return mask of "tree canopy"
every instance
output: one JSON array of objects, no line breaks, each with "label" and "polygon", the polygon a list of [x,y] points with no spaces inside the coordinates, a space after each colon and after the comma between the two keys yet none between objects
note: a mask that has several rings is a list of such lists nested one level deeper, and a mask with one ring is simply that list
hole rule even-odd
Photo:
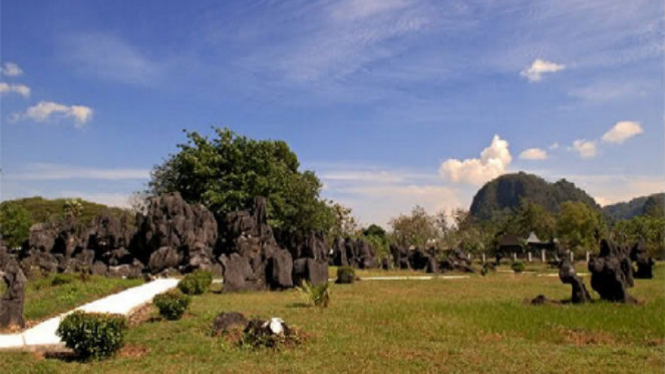
[{"label": "tree canopy", "polygon": [[335,223],[334,212],[327,202],[319,196],[322,186],[317,176],[311,171],[300,171],[297,156],[283,140],[255,140],[237,134],[227,128],[215,128],[215,138],[210,139],[195,132],[186,132],[188,143],[178,145],[179,151],[169,156],[164,162],[153,169],[149,192],[155,194],[179,192],[185,201],[192,203],[202,203],[219,218],[228,212],[250,208],[256,196],[267,197],[267,210],[269,222],[281,241],[313,231],[329,231]]}]

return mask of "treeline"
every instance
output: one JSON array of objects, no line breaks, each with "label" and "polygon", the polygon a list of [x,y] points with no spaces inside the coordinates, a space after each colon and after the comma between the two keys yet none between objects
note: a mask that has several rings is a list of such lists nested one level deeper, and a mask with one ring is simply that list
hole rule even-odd
[{"label": "treeline", "polygon": [[526,239],[531,232],[535,233],[541,241],[549,242],[556,239],[563,250],[570,250],[579,255],[586,252],[597,253],[599,238],[609,238],[622,244],[631,245],[644,238],[649,254],[653,257],[662,259],[665,252],[665,213],[662,209],[651,209],[642,214],[629,219],[619,220],[609,220],[595,207],[582,202],[562,202],[558,212],[552,212],[538,204],[522,198],[518,208],[510,210],[503,210],[497,214],[492,214],[492,219],[481,219],[464,210],[454,210],[448,214],[444,212],[430,215],[421,207],[416,206],[409,214],[403,214],[391,221],[390,241],[401,246],[431,247],[441,249],[459,248],[472,253],[494,255],[503,236],[513,235]]}]

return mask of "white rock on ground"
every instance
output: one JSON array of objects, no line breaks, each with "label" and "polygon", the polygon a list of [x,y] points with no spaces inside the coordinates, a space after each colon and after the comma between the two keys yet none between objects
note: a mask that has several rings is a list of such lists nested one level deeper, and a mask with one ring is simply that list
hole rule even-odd
[{"label": "white rock on ground", "polygon": [[5,349],[35,349],[41,347],[62,345],[60,339],[55,333],[61,321],[66,315],[78,310],[88,312],[121,314],[126,316],[138,308],[152,301],[153,297],[158,294],[167,291],[176,287],[179,281],[178,279],[158,279],[148,283],[122,291],[116,294],[111,295],[84,305],[71,311],[52,318],[41,323],[21,333],[13,334],[0,334],[0,350]]}]

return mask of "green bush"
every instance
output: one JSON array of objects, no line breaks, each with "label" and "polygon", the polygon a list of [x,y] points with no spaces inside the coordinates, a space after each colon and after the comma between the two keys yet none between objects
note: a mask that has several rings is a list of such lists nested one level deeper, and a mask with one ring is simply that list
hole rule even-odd
[{"label": "green bush", "polygon": [[352,267],[348,266],[342,266],[344,267],[339,267],[337,270],[337,278],[336,283],[341,284],[350,284],[354,283],[355,279],[355,271]]},{"label": "green bush", "polygon": [[54,286],[62,285],[71,283],[73,280],[73,276],[70,274],[64,274],[60,273],[54,275],[51,281],[51,285]]},{"label": "green bush", "polygon": [[325,282],[319,285],[315,286],[312,285],[307,282],[303,282],[301,287],[299,289],[302,294],[315,306],[323,308],[327,308],[330,302],[331,296],[331,292],[329,286],[329,282]]},{"label": "green bush", "polygon": [[56,333],[65,343],[66,347],[70,348],[83,359],[95,359],[99,360],[111,356],[123,346],[124,342],[124,335],[128,325],[126,318],[123,316],[115,314],[87,313],[80,311],[76,311],[64,318],[57,329]]},{"label": "green bush", "polygon": [[171,291],[154,296],[153,304],[158,308],[161,316],[168,320],[176,320],[181,318],[189,305],[190,301],[190,297],[177,291]]},{"label": "green bush", "polygon": [[206,292],[210,286],[212,282],[212,273],[205,271],[199,271],[194,272],[187,275],[178,283],[178,287],[183,294],[190,295],[198,295],[202,294]]},{"label": "green bush", "polygon": [[517,260],[512,263],[511,268],[515,273],[520,273],[524,271],[525,270],[525,266],[524,263],[518,260]]}]

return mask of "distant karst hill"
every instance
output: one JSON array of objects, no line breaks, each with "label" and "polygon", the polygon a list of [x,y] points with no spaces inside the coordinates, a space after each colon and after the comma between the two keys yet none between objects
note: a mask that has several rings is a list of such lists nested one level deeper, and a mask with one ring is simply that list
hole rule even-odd
[{"label": "distant karst hill", "polygon": [[562,203],[568,201],[578,201],[600,210],[600,206],[583,190],[564,179],[551,183],[536,175],[519,172],[519,173],[503,175],[485,184],[474,196],[470,211],[472,216],[482,219],[490,219],[496,215],[511,211],[518,207],[522,198],[529,201],[540,205],[552,212],[558,212]]},{"label": "distant karst hill", "polygon": [[[42,197],[30,197],[11,200],[7,200],[0,203],[0,207],[9,204],[13,204],[22,208],[28,212],[33,223],[46,222],[50,220],[58,220],[63,218],[66,204],[69,199],[62,198],[58,199],[46,199]],[[101,204],[79,199],[82,209],[78,220],[82,223],[87,224],[95,217],[105,212],[117,217],[124,215],[132,215],[128,210],[115,207],[111,207]]]},{"label": "distant karst hill", "polygon": [[655,194],[635,198],[627,202],[621,202],[603,207],[604,216],[610,219],[617,220],[630,219],[636,216],[647,215],[662,216],[665,209],[665,193],[659,193]]}]

